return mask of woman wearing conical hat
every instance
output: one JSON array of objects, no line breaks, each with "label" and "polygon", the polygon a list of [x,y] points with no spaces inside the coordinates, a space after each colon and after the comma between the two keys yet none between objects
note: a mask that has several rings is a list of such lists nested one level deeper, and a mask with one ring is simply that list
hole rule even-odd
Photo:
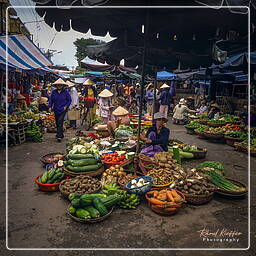
[{"label": "woman wearing conical hat", "polygon": [[113,93],[106,89],[105,89],[98,95],[99,97],[99,102],[98,100],[99,110],[99,115],[102,119],[104,124],[106,124],[111,120],[112,108],[111,98],[113,95]]},{"label": "woman wearing conical hat", "polygon": [[119,127],[119,125],[125,125],[129,126],[130,124],[130,119],[128,115],[129,113],[126,109],[120,106],[113,111],[112,115],[114,116],[115,120],[113,121],[109,121],[108,124],[108,130],[110,134],[110,135],[114,135],[114,133],[115,129]]},{"label": "woman wearing conical hat", "polygon": [[94,85],[96,84],[90,79],[88,79],[83,83],[84,89],[82,90],[82,94],[84,98],[85,107],[90,109],[90,113],[89,111],[91,121],[92,123],[95,121],[96,117],[96,110],[97,104],[96,106],[97,91]]},{"label": "woman wearing conical hat", "polygon": [[63,88],[68,85],[66,83],[63,79],[59,78],[58,80],[53,83],[53,84],[56,88],[57,89],[53,90],[51,95],[49,99],[49,112],[54,112],[57,130],[57,132],[56,137],[58,142],[61,142],[62,138],[64,138],[64,132],[63,125],[65,116],[68,110],[71,103],[72,102],[71,97],[67,90]]}]

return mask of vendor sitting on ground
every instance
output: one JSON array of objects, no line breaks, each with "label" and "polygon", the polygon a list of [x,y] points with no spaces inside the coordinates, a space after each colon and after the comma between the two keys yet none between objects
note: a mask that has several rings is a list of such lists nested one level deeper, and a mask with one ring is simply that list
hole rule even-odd
[{"label": "vendor sitting on ground", "polygon": [[165,128],[165,124],[167,121],[163,113],[157,112],[154,116],[153,125],[148,130],[146,134],[146,135],[141,134],[140,139],[145,142],[146,142],[146,146],[141,150],[141,154],[143,154],[151,157],[152,156],[156,153],[161,152],[166,152],[168,151],[168,147],[170,131],[166,126]]},{"label": "vendor sitting on ground", "polygon": [[49,108],[48,107],[48,99],[47,97],[43,97],[41,96],[38,101],[38,107],[39,111],[43,111],[41,112],[45,111],[48,112]]},{"label": "vendor sitting on ground", "polygon": [[115,118],[115,121],[109,121],[107,125],[108,126],[108,130],[111,136],[115,135],[114,134],[115,129],[119,127],[119,125],[125,125],[129,126],[130,124],[130,119],[128,115],[130,113],[127,110],[120,106],[114,110],[112,114]]},{"label": "vendor sitting on ground", "polygon": [[16,98],[17,102],[16,104],[16,108],[20,108],[22,110],[26,111],[27,109],[26,99],[23,95],[19,94],[18,94]]},{"label": "vendor sitting on ground", "polygon": [[220,111],[219,106],[215,103],[213,104],[211,104],[211,106],[210,110],[208,114],[208,118],[211,119],[218,119],[220,115]]},{"label": "vendor sitting on ground", "polygon": [[195,113],[196,111],[190,109],[185,105],[186,103],[184,98],[182,98],[181,100],[180,98],[179,104],[176,105],[173,111],[174,112],[173,119],[173,123],[176,124],[186,124],[188,120],[187,121],[186,114],[189,113]]},{"label": "vendor sitting on ground", "polygon": [[206,103],[207,102],[203,101],[202,102],[199,109],[197,109],[197,113],[202,114],[207,112],[208,110],[208,106],[207,108]]}]

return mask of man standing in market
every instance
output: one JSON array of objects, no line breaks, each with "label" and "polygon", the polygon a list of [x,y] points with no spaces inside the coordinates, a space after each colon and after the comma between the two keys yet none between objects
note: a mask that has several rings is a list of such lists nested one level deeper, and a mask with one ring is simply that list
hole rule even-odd
[{"label": "man standing in market", "polygon": [[63,79],[59,78],[58,80],[53,83],[53,84],[56,88],[52,93],[50,96],[49,101],[49,112],[54,112],[57,131],[56,137],[58,142],[61,142],[61,139],[64,138],[63,129],[64,118],[72,101],[71,97],[68,91],[63,87],[67,85],[66,83]]}]

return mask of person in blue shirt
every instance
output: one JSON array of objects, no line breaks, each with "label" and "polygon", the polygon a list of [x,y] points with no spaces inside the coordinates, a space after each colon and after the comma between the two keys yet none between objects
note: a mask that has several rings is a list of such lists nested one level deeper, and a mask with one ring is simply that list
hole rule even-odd
[{"label": "person in blue shirt", "polygon": [[153,87],[152,83],[150,83],[147,88],[145,97],[147,104],[147,112],[151,117],[153,113],[153,106],[154,94]]},{"label": "person in blue shirt", "polygon": [[146,135],[141,134],[140,139],[145,142],[146,142],[146,146],[142,149],[140,153],[151,157],[156,153],[161,152],[167,152],[168,150],[169,139],[170,131],[164,124],[168,121],[162,113],[158,112],[158,113],[154,114],[154,124],[148,130],[146,134]]},{"label": "person in blue shirt", "polygon": [[70,106],[72,101],[71,97],[69,93],[65,88],[64,90],[64,86],[66,86],[66,82],[62,79],[61,78],[59,79],[52,84],[56,86],[56,89],[52,91],[52,92],[49,99],[49,112],[54,112],[56,125],[57,131],[56,137],[59,143],[63,137],[64,139],[63,128],[64,118]]},{"label": "person in blue shirt", "polygon": [[170,91],[170,86],[166,84],[164,84],[159,88],[163,90],[162,91],[160,97],[160,105],[159,112],[161,112],[164,116],[167,120],[168,119],[168,115],[169,107],[171,103],[171,95],[169,91]]}]

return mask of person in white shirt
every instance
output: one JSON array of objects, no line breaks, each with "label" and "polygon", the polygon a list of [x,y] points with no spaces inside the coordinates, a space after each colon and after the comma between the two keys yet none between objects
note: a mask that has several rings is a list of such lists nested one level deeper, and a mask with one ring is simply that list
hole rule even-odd
[{"label": "person in white shirt", "polygon": [[[72,101],[70,107],[70,109],[75,109],[79,108],[79,98],[77,90],[75,87],[75,84],[69,81],[65,82],[68,84],[69,93],[71,97]],[[76,120],[70,120],[70,126],[74,129],[78,128],[77,127]]]}]

